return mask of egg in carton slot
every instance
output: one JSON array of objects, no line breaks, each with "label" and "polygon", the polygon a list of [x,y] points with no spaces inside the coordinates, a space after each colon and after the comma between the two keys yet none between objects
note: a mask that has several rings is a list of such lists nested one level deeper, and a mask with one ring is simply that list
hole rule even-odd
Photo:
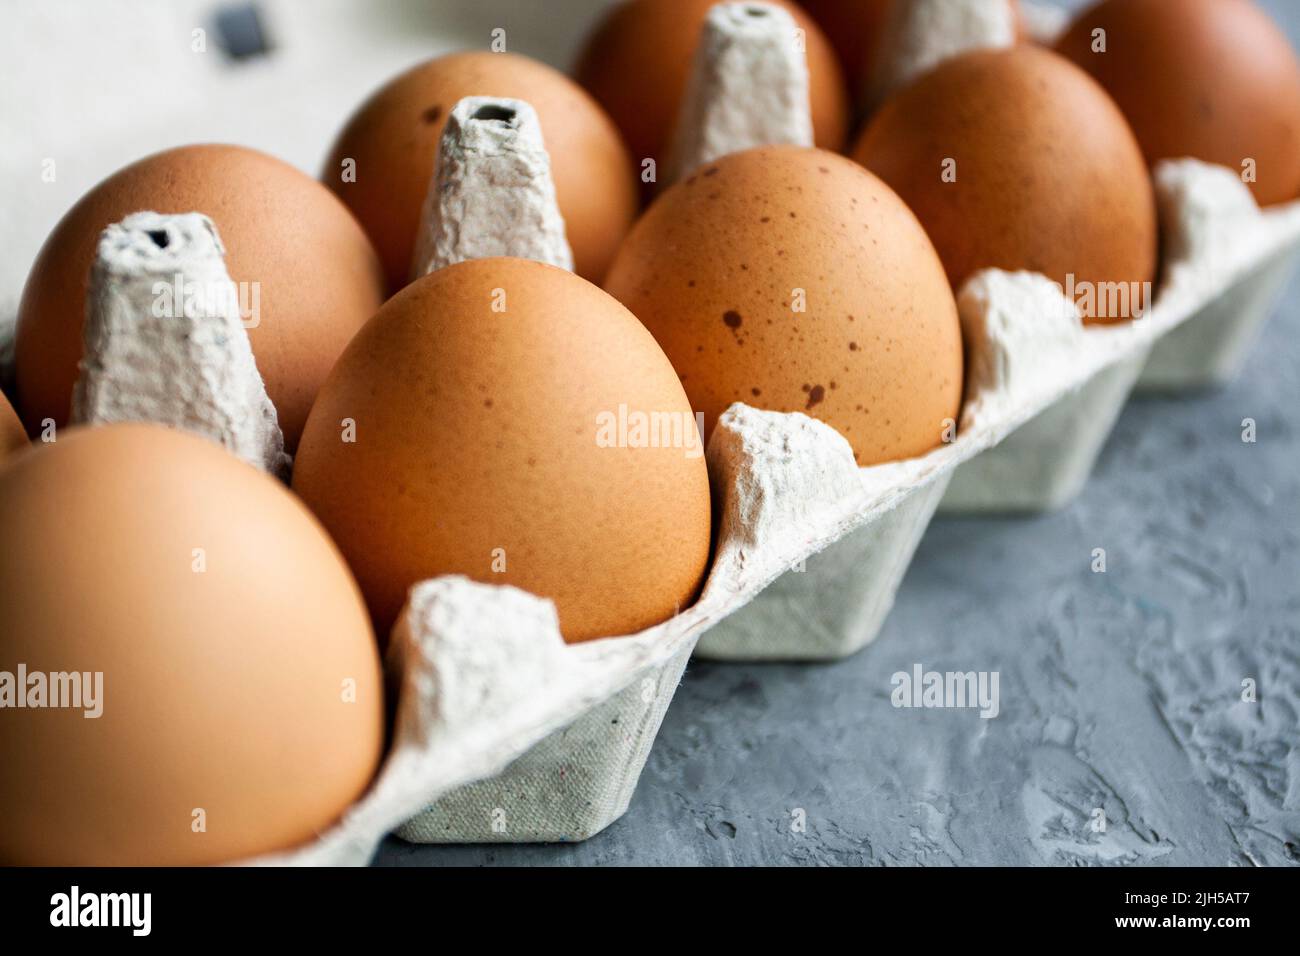
[{"label": "egg in carton slot", "polygon": [[[1225,385],[1238,375],[1265,321],[1274,314],[1300,259],[1300,244],[1286,238],[1286,222],[1295,202],[1262,210],[1236,170],[1215,166],[1198,171],[1191,161],[1179,172],[1172,169],[1176,161],[1161,161],[1155,172],[1164,241],[1160,298],[1200,300],[1191,316],[1155,339],[1145,355],[1138,354],[1104,372],[1021,429],[995,450],[960,470],[939,508],[944,514],[1052,511],[1067,504],[1080,492],[1132,390],[1176,394]],[[1064,11],[1027,0],[1019,4],[1030,34],[1044,46],[1056,46],[1072,25]],[[997,43],[994,26],[987,32],[969,31],[964,41],[950,43],[948,53]],[[913,28],[908,12],[897,11],[892,30],[905,35]]]},{"label": "egg in carton slot", "polygon": [[[1179,11],[1181,22],[1169,23],[1168,10],[1152,4],[1127,6],[1113,2],[1091,6],[1084,17],[1041,20],[1039,39],[1089,72],[1114,97],[1131,121],[1149,161],[1178,160],[1184,153],[1214,160],[1251,187],[1258,204],[1270,212],[1292,206],[1300,179],[1295,173],[1275,175],[1278,166],[1295,164],[1281,157],[1300,102],[1300,72],[1291,43],[1257,4],[1234,10],[1200,0]],[[1201,268],[1212,266],[1237,277],[1188,320],[1155,343],[1134,387],[1141,393],[1179,394],[1225,386],[1239,375],[1265,321],[1274,314],[1300,257],[1293,248],[1271,249],[1267,227],[1257,226],[1258,208],[1225,184],[1217,193],[1208,185],[1188,209],[1199,221],[1184,226],[1199,244],[1215,244],[1202,255]],[[1098,43],[1101,36],[1126,36],[1125,44],[1142,47],[1145,55],[1115,60]],[[1208,66],[1233,49],[1249,51],[1250,66],[1240,62],[1225,70]],[[1249,116],[1249,128],[1234,122],[1232,113]],[[1170,250],[1165,258],[1186,257],[1186,251]],[[1166,120],[1155,107],[1157,90]],[[1207,290],[1215,281],[1205,277],[1201,287]],[[1203,152],[1190,153],[1189,141]]]},{"label": "egg in carton slot", "polygon": [[[1261,209],[1242,175],[1231,169],[1170,171],[1177,159],[1156,162],[1154,172],[1163,244],[1156,311],[1167,312],[1170,301],[1199,300],[1193,315],[1150,340],[1144,353],[1138,345],[1128,357],[1101,371],[986,454],[958,471],[939,505],[939,514],[1014,513],[1053,510],[1068,504],[1082,488],[1133,389],[1179,391],[1226,383],[1237,373],[1263,322],[1274,312],[1299,254],[1295,243],[1283,237],[1292,203]],[[1025,39],[1054,48],[1071,32],[1082,36],[1089,23],[1072,26],[1067,12],[1028,0],[1017,4],[971,0],[905,0],[892,4],[881,22],[875,64],[867,74],[861,100],[872,108],[950,59],[985,50],[1009,49]],[[1250,35],[1269,42],[1269,56],[1276,60],[1294,59],[1282,38],[1259,11],[1250,11]],[[1103,314],[1113,284],[1082,282],[1066,294]],[[1074,138],[1096,134],[1087,126],[1066,134]],[[1120,55],[1091,50],[1097,61]],[[1076,64],[1089,65],[1090,56],[1076,55]],[[1157,26],[1147,21],[1138,26],[1149,32]],[[1032,351],[1036,346],[1028,340],[1019,348]]]}]

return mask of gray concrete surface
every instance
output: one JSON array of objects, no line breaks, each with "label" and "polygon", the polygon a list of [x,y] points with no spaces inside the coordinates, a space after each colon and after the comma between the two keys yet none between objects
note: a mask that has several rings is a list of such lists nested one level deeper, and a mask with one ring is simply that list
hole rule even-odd
[{"label": "gray concrete surface", "polygon": [[[1237,383],[1220,392],[1187,398],[1135,399],[1126,410],[1089,486],[1075,504],[1056,515],[1027,519],[937,520],[929,531],[879,641],[851,660],[829,666],[691,664],[627,816],[582,845],[510,847],[417,847],[389,838],[376,859],[385,865],[493,864],[1266,864],[1300,864],[1300,434],[1294,414],[1300,394],[1300,283],[1297,279]],[[927,669],[1000,671],[1001,714],[983,721],[970,710],[899,710],[890,705],[890,676],[919,662]],[[1274,0],[1263,4],[1300,40],[1300,3]],[[1244,417],[1257,422],[1257,443],[1240,440]],[[1093,548],[1106,550],[1107,572],[1091,571]],[[1240,700],[1245,679],[1256,682],[1257,702]],[[1104,810],[1106,833],[1094,832],[1092,814]],[[792,826],[800,809],[807,816],[804,833]]]}]

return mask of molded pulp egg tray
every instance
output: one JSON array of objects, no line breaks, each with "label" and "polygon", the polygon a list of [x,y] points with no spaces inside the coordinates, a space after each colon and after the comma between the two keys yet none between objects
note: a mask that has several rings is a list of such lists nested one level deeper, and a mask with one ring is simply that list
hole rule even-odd
[{"label": "molded pulp egg tray", "polygon": [[990,271],[975,276],[958,296],[969,365],[967,397],[957,438],[922,458],[859,469],[847,442],[831,428],[802,414],[768,413],[737,404],[722,416],[708,446],[708,464],[719,518],[716,557],[699,601],[677,617],[637,635],[565,645],[551,602],[515,589],[446,577],[417,584],[393,635],[387,664],[398,702],[393,744],[374,786],[335,826],[310,845],[254,862],[364,864],[386,832],[419,842],[581,841],[623,814],[691,652],[722,659],[820,660],[848,656],[875,638],[924,529],[945,491],[976,507],[1009,485],[1019,501],[1046,504],[1062,501],[1081,485],[1152,348],[1197,325],[1256,324],[1269,310],[1300,245],[1300,202],[1260,212],[1242,181],[1228,170],[1188,160],[1164,164],[1155,171],[1167,254],[1155,307],[1131,324],[1086,327],[1059,287],[1041,276]]},{"label": "molded pulp egg tray", "polygon": [[[718,524],[713,564],[698,602],[665,623],[634,635],[566,645],[551,601],[521,591],[450,576],[416,584],[388,645],[389,690],[398,703],[390,750],[369,792],[313,843],[246,862],[281,864],[365,864],[389,831],[415,843],[577,841],[599,832],[624,813],[687,661],[693,653],[720,660],[834,661],[860,650],[877,636],[919,542],[936,509],[963,511],[1041,510],[1063,505],[1081,489],[1133,386],[1185,389],[1220,382],[1236,373],[1258,325],[1270,314],[1300,251],[1300,202],[1260,211],[1240,177],[1228,169],[1183,159],[1155,169],[1165,259],[1153,308],[1131,323],[1088,327],[1060,287],[1042,276],[992,270],[973,277],[957,296],[966,352],[967,388],[960,422],[948,442],[923,457],[861,469],[844,437],[816,419],[734,405],[716,425],[706,454]],[[756,141],[807,140],[806,117],[799,133],[763,130]],[[253,361],[244,341],[239,356],[251,370]],[[191,221],[195,243],[205,234]]]}]

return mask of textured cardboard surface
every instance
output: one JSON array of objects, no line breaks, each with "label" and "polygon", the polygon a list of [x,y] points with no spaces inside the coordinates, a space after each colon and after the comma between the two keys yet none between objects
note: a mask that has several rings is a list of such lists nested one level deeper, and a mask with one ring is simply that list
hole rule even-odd
[{"label": "textured cardboard surface", "polygon": [[506,843],[573,842],[588,839],[620,817],[626,810],[658,730],[690,656],[689,647],[667,663],[582,716],[523,755],[497,777],[464,786],[444,797],[396,830],[401,838],[418,843]]},{"label": "textured cardboard surface", "polygon": [[1226,385],[1239,374],[1264,325],[1276,311],[1300,260],[1300,254],[1291,251],[1260,266],[1258,279],[1244,295],[1226,295],[1215,301],[1202,314],[1168,336],[1155,347],[1137,382],[1138,390],[1154,392],[1182,392]]},{"label": "textured cardboard surface", "polygon": [[958,468],[939,508],[941,513],[1050,511],[1068,504],[1085,485],[1096,460],[1130,394],[1133,385],[1148,359],[1146,351],[1102,372],[1088,384],[1037,416],[999,445]]},{"label": "textured cardboard surface", "polygon": [[875,639],[894,602],[895,594],[950,479],[944,474],[871,525],[856,530],[781,576],[751,603],[704,634],[696,650],[699,657],[712,660],[835,660],[851,655]]}]

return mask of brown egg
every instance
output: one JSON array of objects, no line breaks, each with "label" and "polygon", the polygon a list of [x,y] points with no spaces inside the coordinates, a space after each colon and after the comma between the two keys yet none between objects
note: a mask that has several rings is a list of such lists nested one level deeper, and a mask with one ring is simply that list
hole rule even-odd
[{"label": "brown egg", "polygon": [[[0,711],[0,861],[9,865],[185,865],[228,861],[301,844],[331,824],[367,788],[381,757],[384,709],[377,649],[360,595],[338,552],[312,517],[281,485],[204,439],[154,425],[124,424],[71,430],[0,470],[0,682],[27,672],[25,707]],[[53,696],[54,674],[76,672],[88,697]],[[33,707],[33,673],[49,684],[43,707]]]},{"label": "brown egg", "polygon": [[648,211],[620,250],[606,288],[644,321],[677,369],[693,406],[704,413],[708,429],[734,401],[769,410],[805,412],[839,429],[863,466],[925,453],[940,443],[946,420],[956,418],[962,394],[963,359],[956,307],[935,251],[914,216],[883,183],[846,159],[824,151],[785,146],[761,148],[727,156],[671,188]]},{"label": "brown egg", "polygon": [[295,446],[316,391],[349,339],[383,301],[382,278],[373,248],[346,209],[321,185],[294,168],[265,154],[235,146],[195,145],[157,153],[120,170],[91,190],[63,217],[44,244],[28,278],[18,316],[16,359],[19,403],[29,432],[34,434],[47,416],[60,425],[66,422],[83,346],[81,333],[90,270],[102,229],[136,211],[149,210],[164,213],[202,212],[213,219],[225,246],[228,272],[235,283],[245,283],[242,302],[258,305],[256,316],[246,317],[255,358],[290,450]]},{"label": "brown egg", "polygon": [[28,437],[18,416],[4,394],[0,392],[0,460],[4,459],[11,453],[19,450],[28,444]]},{"label": "brown egg", "polygon": [[[449,112],[462,97],[478,95],[518,98],[531,103],[540,118],[544,142],[550,156],[557,197],[578,274],[599,282],[617,247],[637,213],[637,171],[612,122],[586,92],[561,73],[533,59],[506,53],[466,52],[430,60],[398,76],[372,95],[349,120],[333,147],[322,178],[353,211],[379,250],[392,292],[407,284],[421,211],[433,174],[439,141]],[[355,161],[355,182],[343,181],[343,163]]]},{"label": "brown egg", "polygon": [[849,82],[850,92],[856,96],[863,88],[874,62],[875,48],[883,30],[892,0],[801,0],[801,4],[819,25],[834,48]]},{"label": "brown egg", "polygon": [[[834,47],[848,79],[850,92],[855,97],[861,93],[869,77],[877,55],[876,47],[885,29],[893,0],[801,0],[801,5],[806,8],[825,33]],[[1027,32],[1019,4],[1014,0],[984,0],[984,2],[1009,2],[1017,22],[1017,32],[1021,40],[1027,39]]]},{"label": "brown egg", "polygon": [[971,52],[948,61],[889,99],[865,130],[852,155],[894,188],[920,219],[937,248],[953,286],[958,288],[976,271],[991,267],[1039,272],[1082,297],[1093,289],[1097,303],[1113,303],[1085,315],[1092,322],[1114,322],[1132,318],[1139,303],[1146,303],[1156,268],[1157,228],[1153,190],[1142,155],[1122,115],[1100,87],[1082,71],[1050,51],[1027,45],[1010,50]]},{"label": "brown egg", "polygon": [[[708,12],[720,0],[628,0],[609,11],[586,42],[576,68],[576,76],[613,117],[638,162],[653,157],[664,168],[691,73],[695,49]],[[805,31],[810,78],[810,101],[816,145],[833,150],[842,150],[848,131],[848,99],[841,70],[827,39],[806,12],[788,0],[772,0],[789,11]]]},{"label": "brown egg", "polygon": [[[460,263],[425,276],[388,302],[347,349],[314,406],[296,462],[294,488],[329,529],[356,572],[380,633],[386,635],[413,584],[436,575],[461,574],[484,583],[513,585],[555,600],[563,633],[568,641],[631,633],[667,619],[691,602],[705,573],[711,541],[708,475],[687,398],[667,359],[636,318],[601,290],[565,270],[522,259],[497,258]],[[636,432],[649,414],[678,429]]]},{"label": "brown egg", "polygon": [[[1107,0],[1082,13],[1059,42],[1058,50],[1096,78],[1115,100],[1131,124],[1148,162],[1189,157],[1243,171],[1248,160],[1254,163],[1252,188],[1262,206],[1284,202],[1300,196],[1300,61],[1290,43],[1264,11],[1248,0]],[[1105,52],[1093,52],[1095,30],[1105,30]]]}]

